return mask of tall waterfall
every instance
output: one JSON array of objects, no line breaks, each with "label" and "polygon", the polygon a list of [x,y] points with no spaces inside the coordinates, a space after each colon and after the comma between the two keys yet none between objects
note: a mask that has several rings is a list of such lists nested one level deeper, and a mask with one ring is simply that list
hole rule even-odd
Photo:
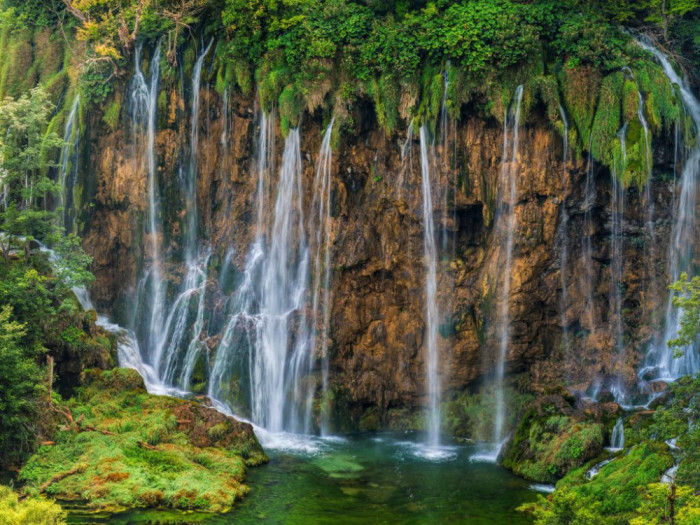
[{"label": "tall waterfall", "polygon": [[230,385],[236,380],[248,386],[247,398],[249,402],[255,398],[252,381],[253,374],[251,354],[255,349],[256,342],[261,340],[261,333],[264,317],[259,313],[263,263],[266,249],[265,212],[267,208],[270,179],[275,151],[273,123],[274,115],[260,112],[255,171],[257,175],[255,211],[256,215],[256,236],[247,254],[243,280],[234,294],[231,303],[229,321],[223,333],[221,341],[217,349],[211,374],[208,391],[210,397],[232,404],[239,404],[230,391]]},{"label": "tall waterfall", "polygon": [[516,191],[518,168],[519,124],[524,87],[520,85],[516,90],[514,100],[504,121],[504,132],[502,166],[500,172],[500,183],[501,193],[497,221],[496,231],[506,239],[502,245],[504,251],[503,270],[503,281],[500,289],[498,307],[498,360],[496,366],[496,409],[494,429],[494,443],[498,445],[503,442],[506,411],[504,385],[505,365],[510,339],[510,328],[509,302],[511,283],[512,260],[516,221],[515,208],[517,195]]},{"label": "tall waterfall", "polygon": [[428,408],[428,444],[433,447],[440,445],[440,410],[441,388],[438,370],[438,325],[437,288],[437,249],[435,236],[431,182],[430,163],[428,152],[429,140],[427,127],[423,125],[420,129],[421,163],[424,231],[424,254],[426,270],[425,295],[425,310],[426,314],[425,325],[424,346],[427,380]]},{"label": "tall waterfall", "polygon": [[[313,213],[310,232],[316,232],[315,252],[313,268],[313,299],[312,304],[315,317],[317,330],[320,335],[320,355],[323,361],[322,378],[322,386],[324,398],[328,391],[328,384],[329,362],[328,358],[330,313],[330,262],[331,226],[331,179],[332,157],[331,141],[334,121],[332,119],[323,137],[314,183],[314,195],[312,206]],[[321,431],[325,434],[328,429],[328,416],[326,407],[322,407],[322,414]],[[315,340],[308,357],[313,359],[313,350],[316,345]]]},{"label": "tall waterfall", "polygon": [[592,211],[595,204],[596,196],[596,192],[594,172],[594,163],[592,155],[592,132],[589,140],[587,165],[585,186],[584,207],[584,215],[583,226],[581,234],[581,245],[583,270],[582,275],[581,289],[586,300],[584,313],[588,314],[588,320],[591,330],[595,331],[596,324],[595,307],[593,299],[593,261],[592,234],[594,229],[593,224],[593,215]]},{"label": "tall waterfall", "polygon": [[142,140],[145,128],[145,152],[143,156],[133,155],[138,169],[142,169],[144,155],[148,179],[148,234],[150,242],[150,257],[151,263],[142,288],[148,307],[147,315],[149,319],[145,342],[148,348],[157,346],[162,338],[160,331],[163,325],[166,295],[166,285],[163,281],[160,239],[162,228],[160,222],[159,199],[157,183],[157,165],[155,149],[155,140],[157,121],[157,105],[161,52],[158,44],[150,62],[150,81],[147,82],[141,68],[142,44],[138,44],[135,51],[134,60],[135,71],[131,83],[129,95],[129,110],[132,122],[132,135],[135,149]]},{"label": "tall waterfall", "polygon": [[271,229],[265,234],[265,193],[270,184],[267,180],[272,156],[270,150],[272,143],[271,119],[263,114],[260,127],[257,166],[258,173],[257,210],[258,232],[247,258],[243,281],[234,295],[232,313],[216,353],[209,386],[209,395],[223,402],[234,402],[235,395],[229,390],[236,373],[245,372],[252,420],[270,432],[308,432],[311,427],[311,410],[315,384],[307,379],[313,365],[313,333],[305,312],[307,297],[310,252],[304,228],[302,173],[299,129],[292,130],[286,140],[279,176]]},{"label": "tall waterfall", "polygon": [[[610,240],[611,246],[610,282],[611,299],[610,303],[611,313],[610,318],[614,326],[612,331],[615,337],[614,346],[619,366],[624,356],[624,332],[622,316],[622,290],[624,262],[623,258],[624,254],[623,222],[624,218],[625,189],[619,178],[617,171],[613,169],[611,173],[612,188],[611,193],[611,236]],[[621,169],[625,169],[626,159],[626,151],[625,136],[627,128],[626,123],[618,135],[622,145],[623,156]],[[618,374],[618,384],[613,387],[619,402],[625,397],[624,388]]]},{"label": "tall waterfall", "polygon": [[79,126],[75,125],[78,117],[80,100],[78,95],[76,95],[67,119],[64,131],[64,144],[61,152],[60,163],[60,170],[58,179],[59,189],[59,205],[62,209],[62,224],[67,232],[73,231],[75,218],[74,199],[73,191],[77,180],[79,166],[78,157],[78,147],[80,139],[80,135]]},{"label": "tall waterfall", "polygon": [[569,329],[569,322],[567,311],[569,304],[568,278],[569,264],[569,236],[568,232],[569,218],[569,214],[567,208],[566,196],[569,191],[569,173],[568,169],[569,149],[569,123],[565,111],[560,104],[559,109],[563,125],[563,154],[562,161],[563,165],[562,176],[562,183],[565,197],[561,205],[561,217],[557,233],[557,235],[560,245],[560,274],[561,294],[559,307],[560,311],[560,320],[563,336],[563,350],[566,360],[570,358],[571,345]]},{"label": "tall waterfall", "polygon": [[186,199],[186,213],[187,219],[185,239],[186,261],[191,262],[196,256],[198,231],[197,181],[197,161],[199,130],[200,97],[201,75],[204,60],[208,54],[213,44],[213,38],[196,60],[193,71],[192,82],[191,126],[190,141],[190,151],[188,172],[185,183]]},{"label": "tall waterfall", "polygon": [[300,134],[298,129],[293,129],[287,137],[277,187],[277,197],[274,210],[275,216],[270,236],[268,255],[263,266],[261,304],[264,321],[253,359],[253,419],[267,429],[274,432],[285,430],[302,431],[308,428],[309,421],[306,413],[300,414],[299,405],[309,399],[303,393],[304,388],[297,379],[308,370],[309,335],[302,309],[306,291],[309,253],[304,228],[303,205],[303,193],[301,179],[302,167],[300,149]]},{"label": "tall waterfall", "polygon": [[[673,225],[668,260],[669,277],[673,283],[680,278],[681,273],[686,272],[692,275],[694,251],[693,243],[697,241],[698,228],[696,210],[698,183],[700,176],[700,142],[694,145],[684,165],[680,180],[680,194],[676,201],[675,219]],[[663,338],[650,346],[640,376],[645,378],[673,380],[685,375],[693,375],[700,372],[700,349],[697,344],[683,348],[683,356],[674,358],[674,349],[668,346],[668,341],[676,337],[679,329],[681,313],[672,304],[674,293],[670,293],[666,309]],[[645,40],[637,39],[638,44],[656,57],[670,81],[678,86],[683,106],[695,125],[696,130],[700,130],[700,103],[694,96],[685,80],[678,75],[666,55]]]},{"label": "tall waterfall", "polygon": [[[644,139],[645,151],[645,164],[644,169],[646,178],[646,182],[644,190],[644,203],[646,219],[647,241],[645,244],[646,259],[650,261],[654,260],[655,235],[654,218],[654,204],[651,190],[653,170],[653,163],[651,147],[651,133],[648,123],[644,114],[644,108],[645,100],[639,85],[633,72],[629,67],[624,67],[623,71],[630,79],[634,81],[637,88],[638,99],[637,112],[637,118],[642,127]],[[658,293],[654,285],[655,281],[653,273],[653,265],[649,264],[647,270],[652,288],[649,293]],[[623,153],[626,159],[626,153],[623,148]],[[624,128],[626,133],[627,123]]]},{"label": "tall waterfall", "polygon": [[148,183],[148,240],[150,252],[150,264],[138,284],[132,316],[132,326],[146,355],[141,357],[152,367],[155,376],[167,387],[188,388],[191,375],[201,351],[200,337],[204,324],[206,282],[210,250],[197,253],[196,202],[196,181],[197,173],[196,158],[198,134],[199,90],[203,60],[211,47],[212,42],[198,58],[193,72],[192,91],[190,154],[187,176],[184,182],[186,209],[185,246],[181,270],[184,274],[173,300],[168,301],[168,281],[163,274],[163,262],[161,240],[163,226],[160,216],[155,144],[160,56],[160,44],[156,48],[150,62],[150,78],[147,82],[141,68],[142,45],[137,46],[135,53],[135,71],[130,85],[129,98],[129,110],[132,122],[136,169],[146,171]]}]

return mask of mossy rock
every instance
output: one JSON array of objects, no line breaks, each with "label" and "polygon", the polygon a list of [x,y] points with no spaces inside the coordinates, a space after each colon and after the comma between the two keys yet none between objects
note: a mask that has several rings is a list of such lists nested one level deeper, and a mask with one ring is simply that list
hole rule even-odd
[{"label": "mossy rock", "polygon": [[246,467],[259,464],[267,460],[249,424],[239,422],[208,407],[189,401],[147,394],[139,375],[134,370],[115,369],[107,371],[90,370],[84,373],[84,384],[66,406],[73,419],[70,429],[57,432],[54,445],[41,447],[30,459],[20,473],[28,493],[44,492],[60,501],[69,501],[95,509],[114,511],[134,507],[149,507],[220,512],[229,510],[249,489],[244,483]]},{"label": "mossy rock", "polygon": [[506,446],[503,458],[503,465],[519,475],[533,481],[550,483],[555,481],[574,469],[599,456],[603,448],[605,433],[604,425],[600,422],[583,420],[571,411],[567,404],[546,403],[530,410],[521,421],[513,437]]}]

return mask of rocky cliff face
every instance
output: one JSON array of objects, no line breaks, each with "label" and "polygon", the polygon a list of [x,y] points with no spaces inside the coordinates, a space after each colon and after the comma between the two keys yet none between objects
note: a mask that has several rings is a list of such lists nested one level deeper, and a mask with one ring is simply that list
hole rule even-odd
[{"label": "rocky cliff face", "polygon": [[[621,376],[626,383],[635,383],[635,369],[659,322],[668,279],[665,272],[673,197],[673,144],[657,144],[650,202],[635,188],[626,189],[622,225],[622,283],[613,282],[612,185],[609,170],[590,165],[585,153],[573,152],[564,161],[562,136],[547,123],[540,108],[535,107],[521,125],[518,154],[512,282],[508,303],[511,339],[506,358],[507,375],[529,390],[538,391],[559,383],[582,391],[605,377]],[[417,136],[405,146],[406,136],[388,136],[380,130],[371,108],[354,113],[355,133],[343,133],[333,155],[331,260],[330,379],[336,401],[356,419],[370,408],[414,408],[425,404],[425,284],[420,152]],[[465,115],[449,123],[447,136],[437,140],[431,153],[434,209],[438,241],[439,368],[444,393],[476,388],[493,376],[498,348],[496,333],[496,299],[503,282],[503,237],[495,227],[503,151],[503,127],[499,122]],[[85,247],[94,257],[95,284],[91,294],[100,308],[112,309],[117,318],[128,322],[126,305],[137,284],[137,275],[150,257],[144,226],[148,201],[147,177],[143,167],[143,144],[133,137],[125,108],[114,132],[95,117],[87,125],[88,140],[82,142],[84,193],[81,221]],[[253,169],[258,111],[253,99],[234,95],[226,102],[212,89],[202,87],[199,126],[197,193],[201,241],[213,249],[207,293],[210,308],[204,331],[212,349],[221,335],[224,305],[230,291],[221,286],[218,273],[229,255],[239,279],[255,230],[256,176]],[[189,103],[177,90],[161,94],[156,149],[162,215],[168,232],[161,241],[168,261],[182,250],[180,238],[184,219],[181,169],[188,155]],[[305,116],[301,132],[305,209],[309,209],[323,128],[321,115]],[[616,287],[620,290],[624,349],[618,349],[617,315],[612,305]],[[284,141],[277,124],[275,156],[279,167]],[[592,176],[596,197],[586,200],[586,176]],[[181,279],[176,264],[165,264],[171,280]],[[591,239],[592,257],[584,256],[586,238]],[[562,269],[562,250],[565,245],[568,264]],[[276,180],[273,176],[270,192],[274,200]],[[564,210],[569,220],[561,227]],[[568,294],[562,299],[563,281]]]}]

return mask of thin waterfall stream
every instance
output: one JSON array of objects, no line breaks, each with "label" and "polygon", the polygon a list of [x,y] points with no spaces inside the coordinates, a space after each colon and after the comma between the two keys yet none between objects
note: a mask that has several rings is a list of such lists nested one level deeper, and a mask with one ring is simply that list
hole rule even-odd
[{"label": "thin waterfall stream", "polygon": [[64,145],[61,151],[60,162],[60,170],[58,179],[59,189],[58,201],[61,208],[63,208],[62,215],[63,226],[67,232],[73,231],[75,218],[74,199],[73,191],[77,180],[79,166],[78,157],[79,159],[78,151],[80,139],[80,133],[77,121],[79,115],[80,99],[79,95],[76,95],[71,107],[65,126],[64,135]]},{"label": "thin waterfall stream", "polygon": [[[563,335],[563,349],[564,355],[567,360],[571,360],[571,335],[569,331],[569,321],[567,311],[569,307],[569,285],[568,281],[569,263],[569,213],[567,207],[566,197],[561,206],[561,216],[557,233],[560,247],[560,272],[561,296],[559,304],[561,328]],[[563,107],[559,104],[559,110],[562,121],[564,127],[563,131],[562,174],[562,185],[566,196],[569,192],[570,178],[568,169],[569,151],[569,123]]]},{"label": "thin waterfall stream", "polygon": [[424,346],[426,369],[428,404],[428,446],[437,448],[440,444],[440,411],[441,387],[438,369],[438,328],[437,283],[437,250],[434,225],[430,162],[429,155],[429,140],[427,127],[423,125],[420,130],[421,164],[422,183],[424,260],[426,269],[425,278],[425,319]]},{"label": "thin waterfall stream", "polygon": [[[314,261],[313,268],[313,293],[312,306],[316,321],[317,328],[313,331],[320,336],[320,347],[319,351],[322,362],[322,395],[324,400],[328,393],[329,361],[328,357],[329,345],[330,313],[331,257],[330,253],[331,243],[331,222],[332,218],[331,201],[331,186],[332,152],[331,143],[334,122],[333,118],[324,133],[314,181],[314,195],[312,203],[312,224],[309,231],[316,232]],[[322,410],[321,433],[326,436],[329,432],[328,410]],[[309,354],[309,369],[313,366],[314,349],[319,345],[314,338]],[[308,397],[307,410],[311,410],[312,396]]]},{"label": "thin waterfall stream", "polygon": [[494,428],[493,441],[499,452],[504,439],[504,433],[506,413],[505,384],[505,363],[510,342],[510,317],[509,313],[512,265],[516,220],[515,209],[517,194],[518,156],[520,115],[524,88],[521,84],[517,89],[508,116],[504,120],[504,130],[503,155],[501,169],[501,191],[498,221],[498,231],[506,237],[502,247],[505,253],[503,263],[503,281],[499,292],[498,339],[498,355],[496,365],[495,383],[496,387],[496,410]]}]

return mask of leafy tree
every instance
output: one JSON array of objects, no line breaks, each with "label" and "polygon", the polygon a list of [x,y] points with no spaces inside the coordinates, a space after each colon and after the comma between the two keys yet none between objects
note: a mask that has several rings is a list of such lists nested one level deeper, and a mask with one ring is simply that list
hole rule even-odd
[{"label": "leafy tree", "polygon": [[700,331],[700,276],[696,276],[691,280],[685,272],[678,281],[669,288],[676,293],[673,299],[673,305],[678,308],[682,308],[682,316],[680,322],[680,328],[677,338],[669,341],[669,345],[680,348],[694,344]]},{"label": "leafy tree", "polygon": [[663,525],[667,524],[684,525],[700,525],[700,501],[691,487],[662,484],[650,484],[644,492],[642,504],[637,511],[637,516],[630,520],[630,525]]},{"label": "leafy tree", "polygon": [[48,169],[57,164],[42,155],[42,149],[53,150],[59,149],[63,144],[63,140],[54,132],[46,132],[48,122],[54,107],[47,92],[42,87],[36,87],[28,94],[23,95],[18,99],[7,98],[0,105],[0,129],[6,130],[0,137],[0,174],[5,190],[5,209],[0,215],[0,229],[5,233],[5,240],[2,244],[3,254],[7,256],[13,240],[19,236],[29,239],[33,237],[47,241],[57,239],[57,216],[54,210],[49,209],[49,199],[57,194],[57,184],[47,177]]},{"label": "leafy tree", "polygon": [[32,348],[23,345],[22,341],[26,334],[24,326],[11,320],[12,309],[6,305],[0,312],[0,383],[0,426],[3,430],[0,434],[0,463],[9,463],[18,459],[25,452],[31,449],[35,432],[34,428],[35,400],[42,390],[43,373],[35,361],[35,352]]}]

